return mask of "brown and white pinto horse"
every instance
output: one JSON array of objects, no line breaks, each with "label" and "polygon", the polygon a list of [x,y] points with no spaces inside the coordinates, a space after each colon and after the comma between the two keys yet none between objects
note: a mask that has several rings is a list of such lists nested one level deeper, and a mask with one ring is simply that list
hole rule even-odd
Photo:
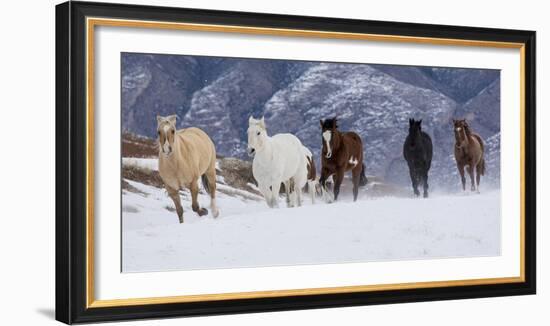
[{"label": "brown and white pinto horse", "polygon": [[326,192],[326,181],[330,176],[334,175],[334,200],[337,200],[345,172],[352,170],[352,175],[354,201],[357,200],[359,186],[363,186],[367,184],[367,179],[365,175],[365,167],[363,163],[363,151],[362,140],[358,134],[354,132],[339,132],[337,124],[337,117],[330,119],[320,120],[320,124],[322,132],[322,147],[320,184],[324,192]]}]

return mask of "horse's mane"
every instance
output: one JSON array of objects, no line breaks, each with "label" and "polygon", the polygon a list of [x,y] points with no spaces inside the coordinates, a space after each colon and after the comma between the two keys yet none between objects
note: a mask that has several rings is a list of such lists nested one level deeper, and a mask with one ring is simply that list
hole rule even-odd
[{"label": "horse's mane", "polygon": [[466,134],[469,137],[471,137],[473,133],[469,125],[470,124],[465,123],[463,126]]},{"label": "horse's mane", "polygon": [[482,152],[483,150],[484,152],[484,145],[483,140],[480,135],[476,134],[478,133],[473,132],[468,124],[465,124],[464,129],[465,127],[466,136],[469,137],[476,139],[479,144],[480,144]]}]

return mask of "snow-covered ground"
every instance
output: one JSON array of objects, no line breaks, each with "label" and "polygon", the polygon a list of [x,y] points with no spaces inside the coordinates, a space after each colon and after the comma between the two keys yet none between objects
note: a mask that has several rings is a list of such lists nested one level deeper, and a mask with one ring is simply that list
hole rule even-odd
[{"label": "snow-covered ground", "polygon": [[127,157],[123,157],[122,160],[122,164],[126,166],[129,166],[142,168],[154,171],[158,171],[158,158],[141,158]]},{"label": "snow-covered ground", "polygon": [[[345,197],[335,203],[326,204],[319,200],[313,206],[306,195],[305,205],[299,208],[287,208],[282,197],[279,209],[271,209],[256,195],[219,183],[218,202],[222,214],[215,220],[210,214],[200,218],[191,210],[189,192],[182,192],[185,224],[179,224],[171,201],[162,189],[127,180],[134,191],[123,190],[122,236],[123,272],[135,272],[289,265],[435,258],[495,256],[500,254],[500,191],[488,191],[481,194],[432,194],[430,199],[385,197],[371,198],[363,194],[356,203]],[[208,208],[209,198],[201,193],[198,200],[201,204]]]}]

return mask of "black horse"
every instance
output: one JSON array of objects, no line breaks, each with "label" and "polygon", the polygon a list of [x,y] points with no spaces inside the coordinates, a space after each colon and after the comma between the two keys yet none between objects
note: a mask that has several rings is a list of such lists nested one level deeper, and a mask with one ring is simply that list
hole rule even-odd
[{"label": "black horse", "polygon": [[421,130],[421,126],[422,120],[415,121],[414,119],[409,119],[409,133],[405,141],[403,148],[403,155],[408,164],[412,185],[416,196],[421,195],[418,189],[418,185],[422,182],[424,191],[423,196],[428,198],[428,172],[431,166],[433,151],[432,141],[429,135]]}]

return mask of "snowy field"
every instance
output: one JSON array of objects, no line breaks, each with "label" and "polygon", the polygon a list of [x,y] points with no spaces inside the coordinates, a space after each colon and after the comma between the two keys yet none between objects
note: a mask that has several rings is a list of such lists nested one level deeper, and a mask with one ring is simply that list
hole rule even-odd
[{"label": "snowy field", "polygon": [[[325,204],[319,198],[314,206],[306,195],[305,205],[299,208],[287,208],[282,197],[279,209],[269,209],[261,198],[251,193],[219,184],[218,200],[221,214],[216,220],[210,214],[200,218],[191,210],[189,192],[181,192],[185,223],[180,225],[172,203],[163,189],[128,180],[133,191],[123,190],[122,235],[123,272],[134,272],[226,268],[396,260],[486,256],[500,255],[500,191],[488,191],[481,194],[434,194],[428,199],[384,197],[373,198],[362,194],[355,204],[348,195],[336,203]],[[198,202],[208,208],[209,198],[201,192]]]}]

